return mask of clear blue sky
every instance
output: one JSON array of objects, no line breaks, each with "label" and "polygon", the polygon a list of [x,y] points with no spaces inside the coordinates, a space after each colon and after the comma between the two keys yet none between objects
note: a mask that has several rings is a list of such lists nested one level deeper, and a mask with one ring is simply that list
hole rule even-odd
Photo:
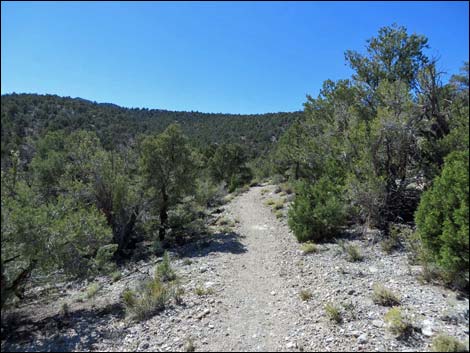
[{"label": "clear blue sky", "polygon": [[344,62],[344,51],[348,49],[363,51],[366,39],[375,35],[380,27],[396,23],[408,27],[408,32],[427,35],[431,49],[427,54],[440,56],[440,68],[455,74],[469,55],[469,2],[203,2],[197,3],[173,2],[1,2],[1,89],[2,93],[48,93],[113,103],[123,106],[157,108],[173,110],[196,110],[206,112],[251,113],[301,110],[306,94],[317,95],[324,80],[346,78],[352,73]]}]

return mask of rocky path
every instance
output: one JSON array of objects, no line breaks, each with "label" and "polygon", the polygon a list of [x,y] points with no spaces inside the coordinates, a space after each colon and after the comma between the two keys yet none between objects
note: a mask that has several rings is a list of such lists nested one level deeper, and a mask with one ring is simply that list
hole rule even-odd
[{"label": "rocky path", "polygon": [[295,303],[289,300],[290,294],[285,285],[285,281],[281,275],[281,271],[285,265],[282,261],[287,239],[291,242],[292,247],[296,247],[294,239],[284,237],[288,232],[285,225],[280,224],[268,208],[263,206],[260,194],[262,187],[254,187],[248,192],[240,196],[230,205],[229,210],[240,225],[237,230],[245,247],[246,251],[239,254],[230,254],[219,275],[226,280],[221,300],[224,310],[219,319],[220,329],[205,348],[212,351],[228,350],[235,351],[276,351],[285,346],[284,338],[289,329],[295,327],[296,322],[291,313],[295,311]]}]

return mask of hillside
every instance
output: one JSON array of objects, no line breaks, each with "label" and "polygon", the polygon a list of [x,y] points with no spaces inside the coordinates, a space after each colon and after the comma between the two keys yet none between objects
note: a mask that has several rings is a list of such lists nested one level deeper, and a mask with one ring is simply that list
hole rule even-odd
[{"label": "hillside", "polygon": [[111,149],[118,145],[127,143],[138,134],[148,134],[161,132],[172,123],[179,123],[184,133],[189,137],[200,143],[238,143],[246,145],[253,151],[266,151],[295,120],[302,116],[302,112],[285,112],[247,115],[174,111],[155,109],[124,108],[113,104],[92,102],[81,98],[60,97],[55,95],[21,94],[9,94],[1,96],[1,121],[2,159],[5,152],[11,150],[15,144],[27,137],[42,135],[47,131],[64,129],[70,132],[82,129],[96,132],[105,147]]}]

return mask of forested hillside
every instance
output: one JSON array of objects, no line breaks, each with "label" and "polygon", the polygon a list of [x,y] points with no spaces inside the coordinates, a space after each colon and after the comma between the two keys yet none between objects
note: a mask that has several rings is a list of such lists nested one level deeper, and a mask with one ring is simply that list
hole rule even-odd
[{"label": "forested hillside", "polygon": [[178,123],[187,136],[202,145],[214,143],[242,143],[255,155],[268,150],[293,121],[302,116],[302,112],[243,115],[215,113],[185,112],[170,111],[154,109],[136,109],[123,108],[113,104],[91,102],[80,98],[61,97],[54,95],[20,94],[9,94],[1,96],[1,146],[2,160],[10,150],[15,149],[29,137],[37,138],[49,131],[63,130],[67,132],[71,132],[82,129],[96,132],[105,149],[114,149],[120,146],[131,144],[138,134],[160,133],[172,123]]}]

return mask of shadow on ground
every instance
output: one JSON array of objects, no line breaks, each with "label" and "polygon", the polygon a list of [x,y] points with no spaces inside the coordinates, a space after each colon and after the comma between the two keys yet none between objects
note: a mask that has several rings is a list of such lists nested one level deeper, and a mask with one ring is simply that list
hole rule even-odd
[{"label": "shadow on ground", "polygon": [[120,304],[111,304],[102,308],[93,308],[81,309],[71,312],[66,316],[57,314],[35,322],[33,318],[22,317],[17,319],[13,326],[6,327],[2,324],[2,343],[1,350],[12,352],[25,352],[48,351],[55,352],[74,351],[93,350],[93,344],[104,339],[112,339],[120,336],[123,332],[118,332],[104,328],[108,322],[116,318],[122,318],[125,312]]},{"label": "shadow on ground", "polygon": [[241,254],[247,251],[246,247],[241,242],[242,236],[235,232],[224,233],[224,231],[207,236],[196,243],[189,244],[179,249],[179,255],[186,257],[204,257],[211,253],[224,253]]}]

